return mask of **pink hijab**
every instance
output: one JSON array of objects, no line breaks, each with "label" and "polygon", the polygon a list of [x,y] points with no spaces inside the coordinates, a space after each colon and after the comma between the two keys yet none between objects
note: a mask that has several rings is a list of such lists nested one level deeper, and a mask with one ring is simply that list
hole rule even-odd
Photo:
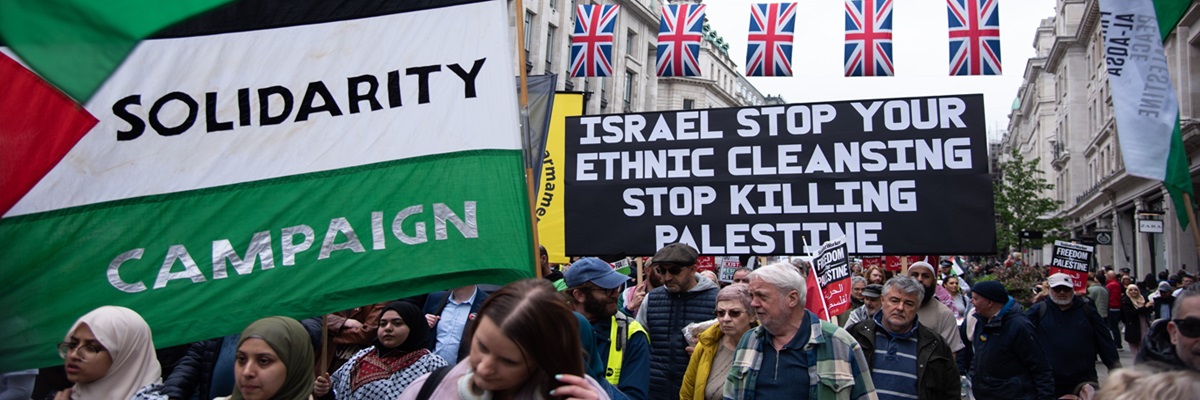
[{"label": "pink hijab", "polygon": [[80,324],[87,324],[97,339],[110,352],[113,362],[106,376],[96,381],[86,384],[76,384],[72,391],[72,399],[77,400],[104,399],[129,399],[143,387],[158,382],[161,378],[161,366],[157,360],[150,328],[141,316],[131,309],[115,306],[101,306],[78,319],[66,335],[67,341]]}]

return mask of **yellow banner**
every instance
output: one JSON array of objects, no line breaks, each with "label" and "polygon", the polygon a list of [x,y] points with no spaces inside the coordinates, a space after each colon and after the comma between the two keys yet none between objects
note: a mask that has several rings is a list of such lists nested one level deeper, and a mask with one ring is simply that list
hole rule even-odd
[{"label": "yellow banner", "polygon": [[550,263],[568,264],[571,260],[565,255],[563,198],[564,194],[564,174],[565,131],[565,117],[583,115],[583,93],[565,93],[559,92],[555,96],[548,130],[542,168],[542,174],[538,190],[537,205],[535,212],[538,222],[539,241],[547,250]]}]

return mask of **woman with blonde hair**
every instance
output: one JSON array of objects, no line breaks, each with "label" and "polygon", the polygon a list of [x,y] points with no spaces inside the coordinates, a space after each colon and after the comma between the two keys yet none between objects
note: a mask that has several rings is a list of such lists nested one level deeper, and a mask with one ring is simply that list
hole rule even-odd
[{"label": "woman with blonde hair", "polygon": [[1128,343],[1131,353],[1135,357],[1140,349],[1144,333],[1148,331],[1150,314],[1153,312],[1153,300],[1147,300],[1141,295],[1140,290],[1135,284],[1128,284],[1125,289],[1125,294],[1121,300],[1121,317],[1125,325],[1125,330],[1124,339]]},{"label": "woman with blonde hair", "polygon": [[698,335],[698,339],[686,370],[679,395],[681,400],[704,399],[709,400],[723,398],[723,388],[732,365],[734,352],[741,337],[755,325],[756,319],[751,303],[748,285],[739,283],[727,286],[718,292],[715,310],[716,322]]},{"label": "woman with blonde hair", "polygon": [[58,346],[59,355],[64,359],[67,379],[75,385],[57,393],[54,400],[125,399],[167,399],[157,391],[161,386],[161,366],[157,360],[150,327],[138,313],[128,308],[115,306],[102,306],[80,317],[69,330],[63,343]]}]

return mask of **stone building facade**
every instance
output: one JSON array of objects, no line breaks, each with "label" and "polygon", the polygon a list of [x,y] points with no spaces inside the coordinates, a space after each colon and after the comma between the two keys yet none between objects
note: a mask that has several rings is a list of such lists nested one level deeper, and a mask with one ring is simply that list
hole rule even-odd
[{"label": "stone building facade", "polygon": [[[1198,264],[1196,242],[1191,230],[1184,232],[1175,215],[1187,210],[1176,210],[1161,182],[1131,176],[1125,173],[1113,115],[1112,100],[1108,87],[1097,0],[1058,0],[1055,16],[1043,21],[1035,36],[1036,58],[1029,59],[1001,151],[1002,156],[1015,149],[1027,159],[1039,158],[1043,176],[1055,186],[1046,196],[1063,202],[1057,216],[1064,217],[1072,237],[1082,242],[1097,245],[1096,265],[1131,269],[1138,277],[1164,270],[1173,272],[1184,266],[1195,275]],[[1181,126],[1194,186],[1200,179],[1200,19],[1200,4],[1194,2],[1163,44],[1180,105]],[[1162,221],[1162,233],[1147,232],[1138,228],[1140,220]],[[1050,251],[1042,251],[1033,258],[1047,264]]]}]

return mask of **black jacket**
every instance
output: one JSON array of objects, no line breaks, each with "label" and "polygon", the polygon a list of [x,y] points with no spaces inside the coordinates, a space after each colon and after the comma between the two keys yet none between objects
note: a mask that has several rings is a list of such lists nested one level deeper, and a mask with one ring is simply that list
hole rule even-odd
[{"label": "black jacket", "polygon": [[[918,325],[918,340],[917,368],[918,374],[918,398],[922,400],[939,399],[959,399],[961,387],[958,370],[953,360],[949,346],[941,336],[923,325]],[[862,352],[866,357],[870,370],[874,371],[875,337],[879,328],[875,319],[869,319],[857,323],[849,327],[848,331],[859,343],[862,347]]]},{"label": "black jacket", "polygon": [[1098,382],[1095,361],[1098,355],[1110,371],[1121,366],[1115,342],[1109,329],[1096,310],[1079,297],[1075,297],[1070,307],[1065,311],[1048,299],[1032,305],[1027,314],[1034,326],[1037,342],[1042,345],[1053,371],[1055,382],[1055,395],[1060,396],[1075,393],[1075,388],[1080,384],[1086,382]]},{"label": "black jacket", "polygon": [[1143,307],[1137,308],[1127,296],[1123,295],[1121,301],[1121,318],[1125,328],[1124,338],[1126,342],[1133,343],[1141,343],[1143,334],[1141,321],[1148,321],[1153,312],[1154,307],[1149,305],[1148,301]]},{"label": "black jacket", "polygon": [[1190,368],[1177,356],[1174,344],[1172,344],[1169,333],[1167,329],[1167,320],[1158,320],[1151,325],[1149,331],[1145,336],[1141,344],[1141,349],[1137,354],[1134,361],[1135,364],[1151,363],[1157,363],[1161,365],[1166,365],[1174,369],[1182,370]]},{"label": "black jacket", "polygon": [[980,319],[976,325],[967,357],[971,360],[972,389],[977,399],[982,400],[994,399],[1013,400],[1038,399],[1054,399],[1054,379],[1044,353],[1036,339],[1033,326],[1019,305],[1011,298],[996,316],[988,320],[974,313]]}]

